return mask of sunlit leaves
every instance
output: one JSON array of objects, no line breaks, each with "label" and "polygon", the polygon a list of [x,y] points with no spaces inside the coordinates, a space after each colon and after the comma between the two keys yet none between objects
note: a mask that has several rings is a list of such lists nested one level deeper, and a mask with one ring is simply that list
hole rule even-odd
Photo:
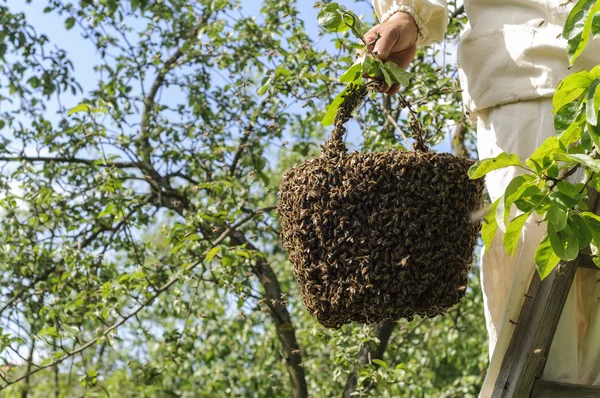
[{"label": "sunlit leaves", "polygon": [[472,179],[476,179],[480,178],[484,176],[490,172],[498,169],[510,166],[522,166],[521,162],[517,155],[512,154],[508,154],[504,152],[495,157],[481,160],[474,165],[469,169],[469,177]]},{"label": "sunlit leaves", "polygon": [[494,238],[497,232],[498,228],[496,213],[498,206],[503,197],[496,200],[490,207],[487,212],[483,220],[482,229],[482,235],[483,243],[488,251]]},{"label": "sunlit leaves", "polygon": [[600,106],[600,79],[595,79],[590,85],[587,93],[586,112],[587,122],[593,126],[598,126],[598,113]]},{"label": "sunlit leaves", "polygon": [[547,234],[542,240],[540,244],[536,250],[535,256],[535,260],[536,268],[542,280],[546,278],[554,269],[558,264],[560,262],[560,258],[556,255],[551,245],[549,238]]},{"label": "sunlit leaves", "polygon": [[318,16],[318,23],[329,32],[340,32],[347,31],[350,27],[343,21],[344,10],[336,3],[330,3],[325,6],[320,12]]},{"label": "sunlit leaves", "polygon": [[503,242],[507,252],[510,256],[514,255],[518,244],[521,238],[521,232],[525,224],[531,215],[531,213],[525,213],[518,216],[511,221],[508,226],[504,238]]},{"label": "sunlit leaves", "polygon": [[562,36],[568,40],[567,54],[572,65],[585,49],[592,35],[597,36],[599,32],[598,31],[597,19],[595,19],[596,14],[600,12],[600,2],[596,0],[579,0],[571,11],[564,26]]},{"label": "sunlit leaves", "polygon": [[357,62],[350,67],[345,73],[340,76],[340,81],[344,83],[355,83],[359,82],[362,78],[363,65],[361,62]]}]

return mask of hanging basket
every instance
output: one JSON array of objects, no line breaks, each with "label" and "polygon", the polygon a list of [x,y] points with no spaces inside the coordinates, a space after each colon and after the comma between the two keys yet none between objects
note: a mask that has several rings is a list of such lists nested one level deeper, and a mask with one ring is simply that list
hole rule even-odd
[{"label": "hanging basket", "polygon": [[386,319],[412,319],[415,315],[431,317],[444,313],[462,299],[465,293],[475,245],[480,231],[480,223],[472,221],[471,213],[482,208],[483,181],[468,179],[467,172],[473,161],[466,158],[428,152],[422,141],[417,140],[417,149],[411,152],[393,151],[374,153],[348,153],[343,141],[344,125],[357,105],[365,98],[366,88],[358,87],[347,96],[338,113],[332,138],[326,143],[322,154],[291,169],[284,174],[280,189],[278,209],[281,221],[283,244],[288,253],[308,311],[324,326],[335,328],[350,322],[371,323]]}]

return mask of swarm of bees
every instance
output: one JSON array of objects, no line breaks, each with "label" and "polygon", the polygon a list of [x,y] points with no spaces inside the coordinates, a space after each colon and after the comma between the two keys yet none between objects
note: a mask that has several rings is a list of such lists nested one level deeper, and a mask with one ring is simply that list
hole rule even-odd
[{"label": "swarm of bees", "polygon": [[433,317],[444,313],[464,297],[474,249],[481,226],[479,221],[473,221],[469,214],[483,207],[483,181],[468,179],[467,172],[473,161],[467,158],[424,151],[391,151],[375,153],[348,153],[343,140],[345,124],[365,98],[367,90],[364,86],[355,86],[347,95],[337,114],[331,139],[324,145],[322,154],[287,171],[282,179],[278,209],[281,218],[282,238],[308,310],[324,327],[337,328],[350,322],[371,323],[386,319],[411,319],[415,316]]}]

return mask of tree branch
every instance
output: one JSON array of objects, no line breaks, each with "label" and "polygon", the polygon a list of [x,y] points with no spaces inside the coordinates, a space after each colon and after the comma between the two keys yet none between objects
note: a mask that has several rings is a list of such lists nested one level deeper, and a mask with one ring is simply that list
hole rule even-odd
[{"label": "tree branch", "polygon": [[[162,68],[157,75],[147,95],[144,99],[144,107],[142,115],[140,130],[140,150],[142,158],[147,167],[151,167],[151,153],[152,149],[148,135],[149,126],[152,109],[154,106],[158,92],[164,83],[167,75],[184,55],[183,47],[179,47],[165,62]],[[205,13],[199,18],[198,25],[194,30],[193,34],[188,36],[195,38],[199,29],[206,24],[210,17],[210,13]]]},{"label": "tree branch", "polygon": [[465,10],[464,5],[462,5],[459,7],[451,14],[450,19],[454,19],[463,14]]},{"label": "tree branch", "polygon": [[255,111],[251,117],[248,129],[244,133],[240,141],[240,144],[234,156],[233,160],[229,169],[229,174],[232,175],[235,173],[238,163],[245,149],[251,133],[254,131],[255,124],[262,113],[267,103],[267,99],[264,99]]},{"label": "tree branch", "polygon": [[358,355],[358,363],[348,378],[346,384],[342,397],[345,398],[351,398],[356,395],[358,380],[357,372],[366,365],[371,363],[375,359],[382,359],[393,331],[397,324],[396,322],[389,320],[385,320],[378,323],[374,328],[375,334],[379,342],[376,349],[373,352],[372,345],[369,343],[361,348]]},{"label": "tree branch", "polygon": [[103,160],[89,159],[85,159],[73,157],[47,157],[41,156],[37,157],[27,156],[0,156],[0,161],[12,162],[23,161],[31,163],[39,162],[48,163],[62,163],[81,164],[94,165],[106,167],[127,168],[139,168],[139,164],[135,162],[104,162]]}]

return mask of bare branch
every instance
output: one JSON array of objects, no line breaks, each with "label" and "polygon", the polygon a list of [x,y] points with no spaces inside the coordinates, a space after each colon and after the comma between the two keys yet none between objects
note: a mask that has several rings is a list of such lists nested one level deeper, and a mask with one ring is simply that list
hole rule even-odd
[{"label": "bare branch", "polygon": [[85,159],[73,157],[45,157],[41,156],[37,157],[27,156],[0,156],[0,161],[13,162],[24,162],[34,163],[38,162],[47,163],[60,163],[83,164],[100,166],[105,167],[128,168],[137,168],[141,165],[135,162],[121,162],[117,161],[113,162],[106,162],[100,159]]}]

